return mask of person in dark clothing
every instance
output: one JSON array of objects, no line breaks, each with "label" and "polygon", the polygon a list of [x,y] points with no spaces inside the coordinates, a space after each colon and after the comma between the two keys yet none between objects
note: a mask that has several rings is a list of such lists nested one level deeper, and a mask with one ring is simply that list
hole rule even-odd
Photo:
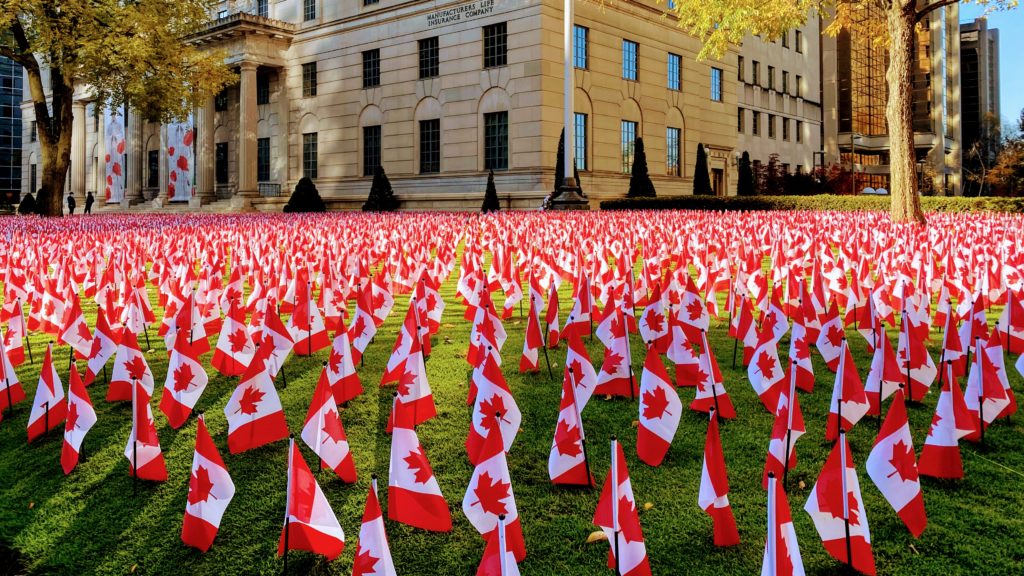
[{"label": "person in dark clothing", "polygon": [[76,206],[76,202],[72,193],[69,192],[67,199],[68,214],[73,216]]},{"label": "person in dark clothing", "polygon": [[91,214],[91,209],[94,202],[94,196],[91,191],[87,193],[85,201],[84,210],[84,214]]}]

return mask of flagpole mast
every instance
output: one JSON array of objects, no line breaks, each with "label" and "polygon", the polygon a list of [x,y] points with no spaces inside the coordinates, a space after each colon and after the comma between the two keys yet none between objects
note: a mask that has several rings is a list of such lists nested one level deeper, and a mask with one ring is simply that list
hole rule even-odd
[{"label": "flagpole mast", "polygon": [[611,481],[612,501],[611,505],[612,511],[612,525],[614,537],[613,553],[615,560],[615,572],[616,576],[621,576],[620,566],[619,543],[618,493],[617,452],[617,436],[611,435]]},{"label": "flagpole mast", "polygon": [[499,572],[500,576],[507,576],[506,555],[506,527],[505,523],[506,517],[503,513],[498,516],[498,535],[499,557]]},{"label": "flagpole mast", "polygon": [[710,360],[710,352],[708,349],[706,330],[702,329],[701,332],[703,348],[702,355],[708,356],[708,376],[711,381],[711,387],[713,399],[713,408],[716,412],[718,408],[717,387],[717,382],[713,373],[714,372]]},{"label": "flagpole mast", "polygon": [[787,486],[790,456],[792,432],[794,413],[796,389],[796,370],[791,358],[790,374],[790,385],[789,390],[790,396],[788,400],[787,415],[786,447],[783,457],[783,489],[786,490]]},{"label": "flagpole mast", "polygon": [[843,507],[843,515],[845,534],[847,561],[849,567],[853,568],[852,553],[852,545],[849,518],[849,506],[847,482],[846,440],[844,428],[840,428],[839,436],[841,463],[842,472],[841,472],[843,496],[842,495]]},{"label": "flagpole mast", "polygon": [[593,488],[593,482],[586,447],[586,440],[584,430],[582,423],[581,412],[577,400],[575,388],[575,381],[574,368],[568,366],[570,382],[570,390],[572,397],[573,406],[577,422],[577,426],[580,432],[581,451],[584,458],[585,471],[587,478],[587,483],[588,487]]},{"label": "flagpole mast", "polygon": [[777,513],[776,509],[777,505],[775,491],[777,480],[773,472],[768,472],[768,491],[767,502],[768,530],[766,544],[766,554],[769,560],[769,574],[776,575],[776,549],[777,545],[776,540],[777,534],[776,523]]},{"label": "flagpole mast", "polygon": [[837,385],[838,389],[837,400],[837,423],[841,433],[843,429],[842,412],[842,408],[844,391],[843,387],[845,375],[845,361],[847,341],[844,335],[841,342],[840,353],[840,360],[837,375]]},{"label": "flagpole mast", "polygon": [[[978,392],[979,420],[980,440],[982,445],[984,445],[985,437],[984,406],[984,363],[982,362],[979,367],[978,372]],[[976,357],[980,355],[980,337],[975,337],[975,344],[977,352]]]},{"label": "flagpole mast", "polygon": [[132,384],[132,458],[133,496],[137,495],[138,466],[137,465],[138,431],[137,426],[138,418],[136,413],[137,409],[137,380],[133,379]]},{"label": "flagpole mast", "polygon": [[[548,334],[547,327],[542,329],[544,334],[543,341],[541,348],[544,354],[545,359],[549,374],[549,378],[553,378],[553,374],[547,348],[548,338]],[[540,323],[538,319],[538,327]],[[571,322],[571,315],[570,320]]]},{"label": "flagpole mast", "polygon": [[286,507],[284,530],[283,575],[287,576],[288,570],[289,536],[290,518],[291,488],[291,474],[293,462],[294,440],[294,434],[289,434],[289,450],[287,462]]}]

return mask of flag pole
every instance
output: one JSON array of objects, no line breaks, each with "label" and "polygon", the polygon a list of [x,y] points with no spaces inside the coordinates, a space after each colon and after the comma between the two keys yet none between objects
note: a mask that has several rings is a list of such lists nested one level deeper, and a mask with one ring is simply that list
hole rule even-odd
[{"label": "flag pole", "polygon": [[843,516],[845,532],[845,537],[847,560],[847,565],[851,568],[853,567],[852,556],[852,545],[849,518],[849,506],[847,482],[846,441],[845,435],[846,431],[841,427],[839,433],[841,464],[842,472],[841,472],[843,496],[842,495],[843,507]]},{"label": "flag pole", "polygon": [[[553,374],[549,357],[547,346],[547,336],[545,336],[541,348],[544,354],[545,359],[549,374],[549,378],[553,378]],[[545,335],[546,333],[546,327],[545,330]]]},{"label": "flag pole", "polygon": [[708,349],[706,334],[706,329],[701,330],[703,349],[702,353],[708,356],[709,359],[708,364],[708,375],[711,381],[711,387],[713,399],[713,410],[717,410],[718,406],[717,389],[717,382],[715,378],[710,360],[710,352]]},{"label": "flag pole", "polygon": [[628,364],[630,397],[631,401],[635,399],[635,394],[634,373],[632,363],[633,362],[631,349],[629,341],[629,331],[625,326],[625,318],[624,321],[624,336],[627,344],[626,349]]},{"label": "flag pole", "polygon": [[[788,400],[787,417],[786,448],[783,457],[783,486],[784,492],[787,488],[791,445],[792,445],[792,432],[795,404],[796,389],[795,385],[796,381],[796,368],[791,358],[790,360],[790,386],[789,388],[790,396]],[[769,473],[769,478],[773,477],[772,473]]]},{"label": "flag pole", "polygon": [[[837,381],[836,386],[838,387],[837,404],[837,424],[841,432],[843,430],[842,413],[843,396],[844,392],[843,386],[845,375],[845,362],[847,341],[845,336],[841,339],[840,354],[840,359],[837,374]],[[881,405],[878,410],[881,412]]]},{"label": "flag pole", "polygon": [[768,472],[767,476],[768,480],[767,511],[768,526],[766,544],[766,557],[769,559],[770,567],[767,573],[775,575],[776,571],[775,567],[777,562],[776,549],[777,545],[776,540],[777,535],[776,524],[777,513],[776,509],[777,505],[776,500],[775,487],[777,480],[773,472]]},{"label": "flag pole", "polygon": [[286,504],[286,509],[284,529],[284,543],[283,566],[283,574],[286,576],[288,572],[289,533],[290,519],[291,483],[292,462],[294,445],[294,434],[289,434],[289,449],[287,471]]},{"label": "flag pole", "polygon": [[[6,390],[8,405],[8,410],[13,409],[12,394],[8,381],[6,377],[6,372],[3,379],[3,383]],[[0,361],[4,361],[1,358]]]},{"label": "flag pole", "polygon": [[506,517],[503,513],[498,516],[498,536],[499,558],[499,576],[507,576],[506,555],[506,527],[505,523]]},{"label": "flag pole", "polygon": [[133,378],[132,385],[132,478],[133,498],[137,493],[137,482],[138,476],[137,459],[138,435],[137,424],[138,420],[136,412],[137,408],[137,402],[136,398],[137,392],[137,381]]},{"label": "flag pole", "polygon": [[616,576],[621,576],[619,552],[619,529],[618,506],[618,484],[617,461],[617,439],[615,435],[611,435],[611,486],[612,500],[611,504],[612,512],[612,525],[614,537],[613,552],[615,560],[615,572]]},{"label": "flag pole", "polygon": [[[985,437],[984,406],[984,365],[982,361],[979,367],[978,372],[978,392],[979,420],[980,442],[984,447]],[[976,357],[980,355],[980,337],[975,337],[975,344],[977,352]]]},{"label": "flag pole", "polygon": [[574,369],[570,366],[568,367],[570,382],[570,390],[578,428],[580,432],[581,451],[584,458],[585,471],[587,478],[587,483],[588,487],[593,488],[593,482],[586,447],[586,440],[584,430],[582,423],[581,414],[577,400],[575,388],[575,382]]}]

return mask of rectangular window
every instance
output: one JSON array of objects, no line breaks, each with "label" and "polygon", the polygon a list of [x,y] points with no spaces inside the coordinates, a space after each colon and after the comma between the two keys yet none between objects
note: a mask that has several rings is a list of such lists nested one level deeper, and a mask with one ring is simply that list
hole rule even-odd
[{"label": "rectangular window", "polygon": [[759,79],[760,81],[760,65],[759,61],[754,60],[752,63],[752,83],[759,86],[760,84]]},{"label": "rectangular window", "polygon": [[435,77],[439,75],[439,40],[438,36],[419,40],[419,79]]},{"label": "rectangular window", "polygon": [[801,98],[803,97],[802,82],[802,76],[798,75],[795,78],[796,97]]},{"label": "rectangular window", "polygon": [[803,41],[802,32],[799,30],[795,30],[795,51],[798,53],[803,53]]},{"label": "rectangular window", "polygon": [[803,122],[797,119],[796,124],[796,142],[803,142]]},{"label": "rectangular window", "polygon": [[[30,133],[29,138],[30,142],[37,142],[37,134],[38,126],[37,121],[32,120],[30,124]],[[34,195],[34,187],[32,192]]]},{"label": "rectangular window", "polygon": [[789,48],[789,31],[785,31],[787,32],[784,32],[781,38],[782,47],[785,48]]},{"label": "rectangular window", "polygon": [[680,148],[681,134],[681,129],[677,128],[667,127],[666,136],[666,173],[671,176],[681,176],[681,169],[680,160],[681,152]]},{"label": "rectangular window", "polygon": [[752,134],[756,136],[760,134],[760,111],[752,111]]},{"label": "rectangular window", "polygon": [[310,21],[316,19],[316,0],[303,0],[303,15],[304,21]]},{"label": "rectangular window", "polygon": [[379,0],[363,0],[363,5],[365,6],[369,6],[374,5],[379,3]]},{"label": "rectangular window", "polygon": [[768,86],[767,86],[769,90],[774,90],[775,86],[775,67],[770,65],[769,65],[767,70],[768,74],[767,78]]},{"label": "rectangular window", "polygon": [[265,73],[258,73],[257,78],[256,87],[257,105],[265,105],[270,103],[270,82],[269,75]]},{"label": "rectangular window", "polygon": [[737,130],[740,134],[745,132],[745,127],[744,123],[745,117],[745,110],[742,108],[737,108]]},{"label": "rectangular window", "polygon": [[743,56],[738,56],[737,65],[737,79],[740,83],[745,81],[745,60]]},{"label": "rectangular window", "polygon": [[30,171],[29,192],[35,195],[37,187],[37,164],[30,164]]},{"label": "rectangular window", "polygon": [[639,47],[638,43],[627,40],[623,40],[622,51],[622,77],[627,80],[637,80],[637,75],[638,53]]},{"label": "rectangular window", "polygon": [[578,25],[574,25],[573,38],[573,47],[574,67],[580,69],[588,69],[588,49],[589,29]]},{"label": "rectangular window", "polygon": [[363,127],[363,176],[373,176],[378,168],[381,164],[381,146],[382,142],[381,125]]},{"label": "rectangular window", "polygon": [[507,26],[505,22],[494,24],[483,27],[484,60],[483,65],[485,68],[505,66],[507,62]]},{"label": "rectangular window", "polygon": [[302,150],[303,176],[313,179],[317,179],[318,167],[318,133],[303,133],[303,139]]},{"label": "rectangular window", "polygon": [[271,164],[270,151],[270,138],[257,138],[257,182],[270,182],[270,168]]},{"label": "rectangular window", "polygon": [[215,96],[215,100],[214,104],[215,110],[219,112],[228,110],[228,100],[227,91],[225,90],[219,93]]},{"label": "rectangular window", "polygon": [[716,67],[712,67],[710,77],[710,97],[712,101],[721,102],[723,98],[723,77],[722,70]]},{"label": "rectangular window", "polygon": [[668,62],[667,70],[668,88],[671,90],[681,90],[681,78],[682,60],[680,56],[675,54],[669,53],[667,62]]},{"label": "rectangular window", "polygon": [[621,141],[622,173],[631,173],[634,156],[634,148],[637,135],[638,122],[622,120],[621,123]]},{"label": "rectangular window", "polygon": [[581,170],[587,170],[587,114],[579,113],[575,113],[574,118],[574,152],[576,169]]},{"label": "rectangular window", "polygon": [[380,85],[380,53],[379,48],[362,52],[363,66],[363,88],[375,87]]},{"label": "rectangular window", "polygon": [[152,150],[148,152],[148,168],[147,187],[151,188],[155,188],[159,187],[159,150]]},{"label": "rectangular window", "polygon": [[782,118],[783,138],[784,141],[790,141],[790,118]]},{"label": "rectangular window", "polygon": [[303,97],[312,97],[317,95],[317,62],[302,63],[302,93]]},{"label": "rectangular window", "polygon": [[215,144],[215,179],[217,184],[227,184],[229,181],[229,173],[228,142],[220,142]]},{"label": "rectangular window", "polygon": [[268,8],[269,0],[256,0],[256,15],[265,18],[269,17],[269,10]]},{"label": "rectangular window", "polygon": [[782,90],[781,90],[783,94],[789,94],[789,71],[783,71],[782,74]]},{"label": "rectangular window", "polygon": [[775,125],[776,115],[769,114],[767,118],[768,128],[768,137],[772,139],[776,138],[776,132]]},{"label": "rectangular window", "polygon": [[420,173],[436,173],[440,171],[440,119],[427,120],[420,121],[419,125],[420,131]]},{"label": "rectangular window", "polygon": [[485,135],[484,150],[484,169],[489,170],[506,170],[508,166],[508,112],[496,112],[484,114]]}]

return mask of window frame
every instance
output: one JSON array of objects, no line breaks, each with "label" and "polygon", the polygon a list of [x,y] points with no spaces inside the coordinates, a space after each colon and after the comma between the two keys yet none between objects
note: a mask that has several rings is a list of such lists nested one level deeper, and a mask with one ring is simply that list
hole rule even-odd
[{"label": "window frame", "polygon": [[[666,175],[678,177],[682,177],[681,164],[682,151],[681,147],[682,137],[682,129],[676,127],[666,126]],[[674,166],[673,163],[673,154],[674,156]]]},{"label": "window frame", "polygon": [[[674,91],[682,91],[682,56],[680,55],[669,52],[667,59],[667,89]],[[674,78],[675,84],[673,87],[673,73],[675,74]],[[673,66],[673,59],[675,59],[675,66]]]},{"label": "window frame", "polygon": [[[639,130],[639,122],[628,120],[620,120],[620,152],[622,163],[622,174],[630,174],[632,170],[632,165],[635,158],[635,144]],[[632,136],[627,138],[627,133]]]},{"label": "window frame", "polygon": [[362,89],[379,87],[381,83],[380,75],[381,71],[380,60],[380,48],[373,49],[362,51]]},{"label": "window frame", "polygon": [[[483,114],[484,133],[484,145],[483,150],[485,170],[502,171],[508,170],[510,162],[509,150],[508,111],[498,111]],[[498,132],[492,133],[492,128]]]},{"label": "window frame", "polygon": [[752,130],[752,135],[757,136],[761,136],[760,121],[760,111],[752,110],[752,120],[751,124]]},{"label": "window frame", "polygon": [[737,132],[740,134],[745,134],[745,114],[746,110],[741,107],[737,107]]},{"label": "window frame", "polygon": [[[440,172],[441,150],[441,139],[440,118],[420,120],[418,125],[419,129],[419,174],[435,174]],[[429,140],[425,137],[432,136]]]},{"label": "window frame", "polygon": [[742,55],[738,55],[737,60],[737,81],[745,84],[745,59]]},{"label": "window frame", "polygon": [[[589,70],[589,28],[578,24],[574,24],[573,31],[573,60],[574,68],[584,70]],[[582,47],[579,41],[582,39]]]},{"label": "window frame", "polygon": [[638,81],[639,43],[627,39],[623,39],[622,44],[622,79],[630,81]]},{"label": "window frame", "polygon": [[768,134],[768,139],[776,139],[777,136],[775,124],[776,115],[772,114],[767,114]]},{"label": "window frame", "polygon": [[302,171],[303,177],[307,177],[312,180],[316,180],[318,176],[318,132],[302,133]]},{"label": "window frame", "polygon": [[306,98],[317,97],[317,64],[316,60],[311,62],[302,63],[302,97]]},{"label": "window frame", "polygon": [[710,99],[714,102],[724,102],[723,70],[721,68],[715,67],[711,67],[710,76]]},{"label": "window frame", "polygon": [[216,142],[214,149],[214,166],[215,176],[214,180],[216,185],[226,185],[230,183],[230,142]]},{"label": "window frame", "polygon": [[794,47],[795,51],[802,54],[804,52],[803,47],[803,35],[801,30],[795,30]]},{"label": "window frame", "polygon": [[574,111],[573,126],[574,150],[574,160],[576,164],[576,169],[582,171],[587,171],[589,167],[587,159],[588,114]]},{"label": "window frame", "polygon": [[362,174],[365,178],[374,176],[376,169],[382,165],[382,129],[381,125],[362,126]]},{"label": "window frame", "polygon": [[317,0],[303,0],[303,21],[308,22],[313,21],[317,19]]},{"label": "window frame", "polygon": [[257,155],[256,159],[257,169],[257,182],[271,182],[271,140],[268,136],[263,138],[257,138]]},{"label": "window frame", "polygon": [[419,79],[433,78],[439,76],[439,35],[418,40],[419,74]]},{"label": "window frame", "polygon": [[482,27],[483,67],[485,69],[499,67],[507,66],[507,49],[508,45],[507,30],[507,22],[500,22],[488,25]]}]

